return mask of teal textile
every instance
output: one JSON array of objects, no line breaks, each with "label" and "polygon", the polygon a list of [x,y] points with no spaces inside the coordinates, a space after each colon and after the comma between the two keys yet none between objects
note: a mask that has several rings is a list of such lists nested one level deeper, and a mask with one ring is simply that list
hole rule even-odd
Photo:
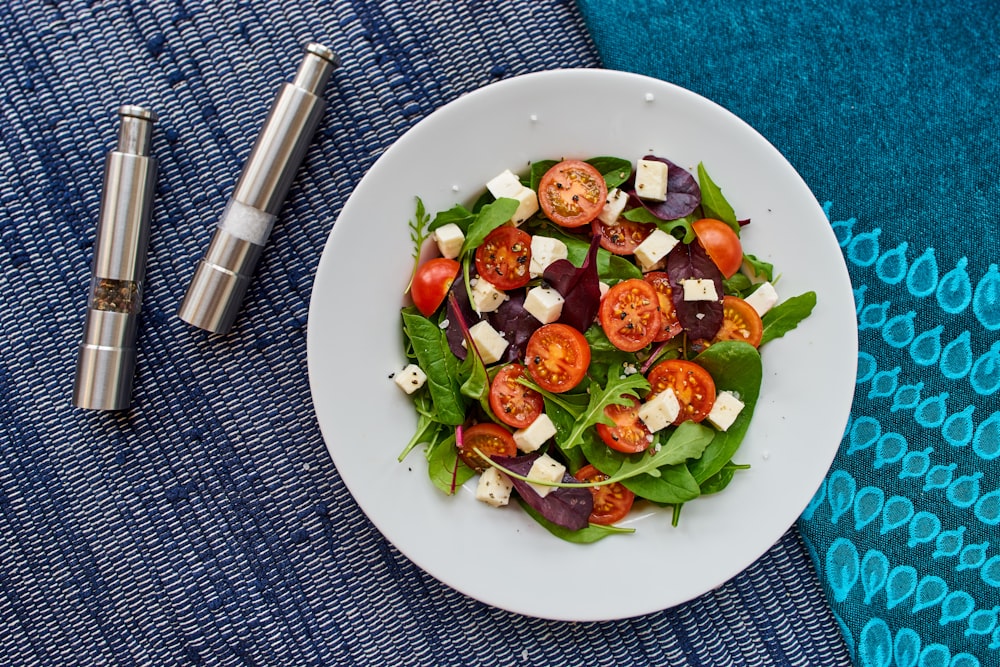
[{"label": "teal textile", "polygon": [[824,207],[839,239],[853,281],[859,326],[859,369],[851,419],[829,475],[798,523],[856,664],[883,667],[1000,665],[1000,354],[1000,125],[1000,11],[994,2],[776,1],[673,3],[626,0],[578,0],[605,67],[648,74],[689,88],[735,112],[762,133],[793,163]]}]

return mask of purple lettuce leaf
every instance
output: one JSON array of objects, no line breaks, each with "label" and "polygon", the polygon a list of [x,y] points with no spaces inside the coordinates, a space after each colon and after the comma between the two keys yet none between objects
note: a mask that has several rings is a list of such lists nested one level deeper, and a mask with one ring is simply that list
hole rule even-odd
[{"label": "purple lettuce leaf", "polygon": [[[455,299],[446,296],[446,304],[447,308],[446,315],[448,324],[446,330],[446,336],[451,350],[459,359],[464,360],[467,354],[467,349],[465,345],[465,335],[460,323],[460,317],[464,322],[467,330],[483,318],[474,310],[463,279],[461,273],[453,282],[450,290]],[[459,310],[456,314],[456,304]]]},{"label": "purple lettuce leaf", "polygon": [[662,202],[644,200],[638,197],[635,190],[635,171],[620,188],[628,194],[630,206],[641,206],[658,218],[667,221],[678,219],[690,214],[701,204],[701,190],[695,178],[686,170],[666,159],[651,155],[646,155],[642,159],[662,162],[668,165],[668,183],[666,200]]},{"label": "purple lettuce leaf", "polygon": [[667,257],[667,270],[672,290],[672,298],[679,322],[691,340],[712,339],[723,323],[723,308],[721,299],[713,301],[685,301],[682,281],[689,279],[712,279],[718,296],[723,294],[722,274],[698,242],[688,244],[678,243]]},{"label": "purple lettuce leaf", "polygon": [[543,279],[561,295],[565,300],[559,322],[573,327],[580,331],[585,331],[594,321],[599,309],[601,296],[599,278],[597,268],[597,251],[600,245],[600,235],[594,234],[588,253],[581,266],[577,268],[569,260],[557,260],[548,266],[543,273]]},{"label": "purple lettuce leaf", "polygon": [[[545,518],[553,523],[571,530],[578,530],[587,527],[593,507],[593,496],[589,488],[577,487],[556,487],[542,498],[527,482],[511,477],[513,485],[523,500]],[[541,454],[535,453],[527,455],[514,457],[493,456],[492,461],[522,476],[527,476],[534,462]],[[565,472],[562,482],[577,483],[580,481]]]},{"label": "purple lettuce leaf", "polygon": [[490,323],[497,331],[502,333],[509,344],[499,362],[507,363],[523,359],[527,343],[533,333],[541,326],[540,322],[523,307],[526,294],[525,289],[518,289],[507,293],[509,298],[501,304],[498,309],[487,316]]}]

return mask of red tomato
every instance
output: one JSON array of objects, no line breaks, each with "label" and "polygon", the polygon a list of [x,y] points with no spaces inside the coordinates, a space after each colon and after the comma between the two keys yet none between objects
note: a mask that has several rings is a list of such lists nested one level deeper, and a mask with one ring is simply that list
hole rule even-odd
[{"label": "red tomato", "polygon": [[531,257],[531,238],[528,233],[513,226],[505,225],[495,229],[488,234],[481,245],[476,249],[475,263],[478,274],[501,290],[509,290],[524,286],[530,279],[529,268]]},{"label": "red tomato", "polygon": [[[593,498],[593,508],[589,518],[589,523],[604,525],[611,525],[623,519],[632,508],[635,497],[634,493],[618,482],[590,487]],[[608,476],[589,464],[578,470],[574,477],[581,482],[598,482],[608,479]]]},{"label": "red tomato", "polygon": [[416,307],[424,316],[429,317],[440,307],[460,269],[459,263],[455,260],[438,257],[427,261],[419,266],[414,276],[410,290],[412,299]]},{"label": "red tomato", "polygon": [[514,428],[523,428],[529,426],[544,410],[544,400],[541,394],[517,381],[521,377],[525,375],[525,368],[522,364],[513,363],[502,367],[495,376],[490,386],[489,397],[490,406],[497,418],[504,423]]},{"label": "red tomato", "polygon": [[607,187],[603,175],[593,166],[585,162],[577,160],[566,160],[553,166],[540,179],[538,188],[539,204],[545,216],[562,227],[578,227],[588,224],[600,213],[607,199]]},{"label": "red tomato", "polygon": [[599,422],[596,426],[596,431],[608,447],[617,451],[630,454],[645,451],[651,443],[651,433],[644,423],[639,417],[638,412],[641,402],[633,397],[627,396],[629,403],[623,405],[615,404],[607,406],[604,410],[604,414],[616,423],[613,427]]},{"label": "red tomato", "polygon": [[711,342],[729,340],[746,342],[757,348],[760,344],[763,332],[763,324],[761,318],[753,307],[743,299],[730,295],[726,295],[723,300],[723,323]]},{"label": "red tomato", "polygon": [[725,277],[729,278],[741,268],[743,255],[741,243],[738,234],[727,224],[719,220],[706,218],[696,221],[692,226],[698,241]]},{"label": "red tomato", "polygon": [[570,326],[558,323],[552,323],[541,327],[532,334],[526,346],[526,365],[533,380],[542,388],[553,393],[561,393],[576,387],[584,378],[591,359],[591,353],[589,345],[582,333]]},{"label": "red tomato", "polygon": [[653,338],[653,342],[661,342],[672,338],[684,330],[678,319],[672,296],[673,291],[667,272],[655,271],[644,275],[644,280],[652,285],[656,291],[659,299],[661,322],[662,326],[660,332]]},{"label": "red tomato", "polygon": [[656,227],[654,223],[639,223],[620,218],[617,224],[608,225],[595,218],[591,223],[592,235],[601,234],[600,243],[602,247],[615,254],[622,255],[629,255],[634,253],[636,247],[649,236]]},{"label": "red tomato", "polygon": [[480,473],[490,466],[475,450],[477,448],[487,456],[515,456],[517,452],[516,444],[511,433],[499,425],[491,422],[482,422],[463,429],[462,446],[458,448],[458,454],[465,463]]},{"label": "red tomato", "polygon": [[662,329],[658,294],[651,284],[641,279],[627,279],[611,287],[601,301],[599,311],[599,320],[603,330],[613,345],[624,351],[635,352],[650,344]]},{"label": "red tomato", "polygon": [[689,419],[695,422],[701,422],[712,409],[717,394],[714,381],[708,371],[691,361],[672,359],[660,363],[651,370],[648,377],[651,386],[651,390],[647,400],[668,388],[673,389],[681,408],[680,414],[674,423],[678,424]]}]

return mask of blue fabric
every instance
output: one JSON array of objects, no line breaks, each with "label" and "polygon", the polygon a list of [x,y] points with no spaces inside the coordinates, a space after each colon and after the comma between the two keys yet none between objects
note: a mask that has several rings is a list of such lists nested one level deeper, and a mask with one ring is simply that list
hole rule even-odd
[{"label": "blue fabric", "polygon": [[1000,205],[1000,66],[1000,12],[996,3],[890,2],[886,1],[673,3],[579,0],[604,65],[660,77],[699,92],[745,118],[791,160],[824,206],[840,241],[855,289],[860,339],[859,370],[851,420],[831,472],[798,524],[857,665],[995,665],[1000,663],[1000,544],[996,528],[1000,520],[1000,234],[995,213]]},{"label": "blue fabric", "polygon": [[[0,665],[519,665],[644,664],[667,665],[845,665],[845,648],[799,536],[791,531],[756,564],[723,587],[676,609],[619,622],[571,624],[520,617],[470,600],[426,575],[395,550],[360,513],[327,454],[309,402],[305,334],[312,277],[335,216],[367,168],[402,133],[441,104],[498,79],[541,69],[601,64],[575,5],[557,1],[304,0],[300,2],[167,0],[124,2],[16,0],[0,4],[0,191],[0,443]],[[119,104],[147,104],[159,113],[152,148],[160,163],[132,409],[122,414],[81,412],[70,405],[77,346],[80,342],[105,153],[114,144]],[[328,111],[291,190],[232,334],[211,337],[180,322],[175,312],[280,81],[289,80],[309,38],[329,45],[344,58],[327,89]]]}]

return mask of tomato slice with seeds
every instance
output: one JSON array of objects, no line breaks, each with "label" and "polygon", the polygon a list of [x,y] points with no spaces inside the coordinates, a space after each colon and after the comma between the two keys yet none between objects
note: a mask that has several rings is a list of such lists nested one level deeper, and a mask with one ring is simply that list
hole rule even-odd
[{"label": "tomato slice with seeds", "polygon": [[591,352],[589,344],[581,332],[568,325],[556,323],[541,326],[532,334],[526,346],[526,366],[532,378],[541,388],[554,393],[562,393],[576,387],[584,378],[591,359]]},{"label": "tomato slice with seeds", "polygon": [[517,362],[501,367],[491,383],[489,394],[489,404],[497,419],[510,426],[518,429],[528,427],[544,410],[544,399],[540,393],[520,383],[518,379],[525,375],[526,368]]},{"label": "tomato slice with seeds", "polygon": [[629,454],[645,451],[652,442],[652,434],[640,418],[638,412],[641,403],[637,398],[630,396],[624,396],[629,402],[625,404],[613,404],[606,406],[603,413],[614,422],[614,427],[600,422],[596,426],[596,431],[607,446],[613,450]]},{"label": "tomato slice with seeds", "polygon": [[723,300],[723,323],[711,342],[726,341],[742,341],[758,347],[762,339],[763,325],[761,318],[754,308],[744,300],[732,295],[726,295]]},{"label": "tomato slice with seeds", "polygon": [[617,224],[609,225],[596,218],[591,222],[591,230],[593,235],[600,234],[600,246],[617,255],[628,255],[633,254],[637,246],[643,242],[656,228],[655,223],[640,223],[620,218]]},{"label": "tomato slice with seeds", "polygon": [[644,280],[654,287],[659,299],[661,322],[661,330],[653,339],[654,343],[669,340],[682,332],[683,328],[678,319],[676,309],[672,297],[673,289],[670,283],[669,275],[665,272],[656,271],[644,274]]},{"label": "tomato slice with seeds", "polygon": [[560,226],[571,228],[586,225],[596,218],[603,208],[607,198],[607,187],[603,175],[594,167],[588,163],[578,160],[565,160],[554,165],[541,177],[538,188],[539,204],[545,216]]},{"label": "tomato slice with seeds", "polygon": [[530,279],[529,268],[531,257],[531,236],[526,232],[513,226],[505,225],[495,229],[488,234],[481,245],[475,251],[475,265],[480,277],[484,278],[500,290],[509,290],[524,286]]},{"label": "tomato slice with seeds", "polygon": [[673,424],[679,424],[687,419],[696,422],[703,421],[713,407],[716,397],[716,387],[713,379],[706,369],[693,362],[679,359],[672,359],[661,362],[650,371],[648,377],[651,387],[647,400],[668,388],[672,389],[681,407],[680,414]]},{"label": "tomato slice with seeds", "polygon": [[481,473],[490,465],[474,450],[478,449],[487,456],[515,456],[517,452],[516,443],[511,433],[501,426],[491,422],[483,422],[463,429],[462,438],[462,443],[458,450],[459,457],[470,467]]},{"label": "tomato slice with seeds", "polygon": [[622,281],[612,286],[601,300],[599,311],[599,320],[602,328],[612,344],[623,351],[635,352],[650,344],[662,329],[659,300],[656,290],[651,284],[641,279],[634,278]]},{"label": "tomato slice with seeds", "polygon": [[[611,525],[625,518],[634,504],[635,494],[620,483],[614,482],[610,484],[589,487],[593,497],[593,509],[588,519],[590,523],[602,525]],[[577,471],[574,477],[581,482],[598,482],[606,480],[609,476],[599,471],[592,465],[588,464]]]}]

